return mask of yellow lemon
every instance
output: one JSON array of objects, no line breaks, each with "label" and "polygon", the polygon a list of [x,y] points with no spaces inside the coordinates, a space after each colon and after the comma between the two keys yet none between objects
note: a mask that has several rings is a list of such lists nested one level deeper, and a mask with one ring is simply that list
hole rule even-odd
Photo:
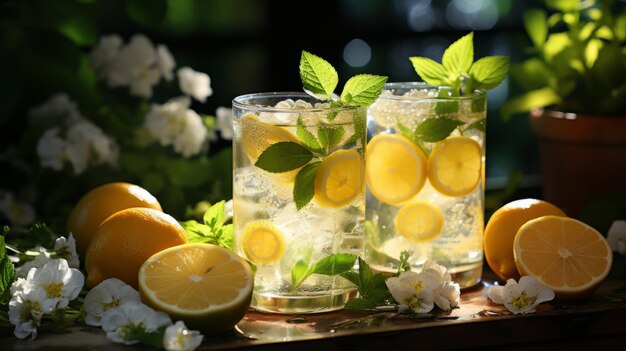
[{"label": "yellow lemon", "polygon": [[396,231],[408,239],[418,242],[427,242],[432,240],[440,234],[444,223],[444,218],[439,208],[425,201],[418,201],[403,206],[398,212],[395,218],[395,222]]},{"label": "yellow lemon", "polygon": [[268,220],[256,220],[246,224],[243,231],[242,239],[242,245],[244,253],[249,260],[255,264],[259,265],[270,264],[279,260],[282,256],[284,252],[284,242],[282,233]]},{"label": "yellow lemon", "polygon": [[158,310],[165,312],[175,320],[182,320],[191,329],[198,329],[206,333],[219,333],[233,328],[235,324],[241,320],[250,306],[253,288],[253,273],[247,263],[233,252],[211,244],[198,243],[178,246],[163,250],[148,258],[141,267],[138,274],[139,288],[143,301]]},{"label": "yellow lemon", "polygon": [[474,140],[468,137],[460,136],[448,138],[435,144],[428,161],[428,177],[433,187],[438,191],[443,194],[456,197],[466,195],[472,192],[479,183],[482,175],[482,150],[480,145]]},{"label": "yellow lemon", "polygon": [[393,205],[398,205],[414,197],[424,185],[426,178],[426,170],[427,160],[422,151],[408,139],[398,134],[379,134],[369,141],[366,152],[366,179],[369,190],[379,201]]},{"label": "yellow lemon", "polygon": [[364,188],[363,161],[361,155],[355,150],[337,150],[323,160],[316,172],[314,184],[314,198],[319,205],[323,207],[336,208],[342,208],[352,203],[356,199],[363,194]]}]

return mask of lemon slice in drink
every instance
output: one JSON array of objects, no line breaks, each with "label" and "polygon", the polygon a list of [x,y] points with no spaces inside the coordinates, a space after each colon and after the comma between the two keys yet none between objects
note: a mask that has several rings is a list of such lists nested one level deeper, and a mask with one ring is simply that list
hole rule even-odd
[{"label": "lemon slice in drink", "polygon": [[319,205],[323,207],[334,208],[342,208],[352,203],[357,197],[363,193],[364,181],[363,169],[361,155],[355,150],[337,150],[322,161],[316,173],[314,184],[314,198]]},{"label": "lemon slice in drink", "polygon": [[398,205],[414,197],[424,185],[426,178],[426,167],[427,161],[422,151],[413,143],[404,136],[396,134],[379,134],[371,139],[367,145],[366,158],[366,178],[369,190],[379,201],[393,205]]},{"label": "lemon slice in drink", "polygon": [[442,213],[436,206],[424,201],[418,201],[403,206],[398,212],[395,218],[395,223],[396,231],[406,238],[418,242],[427,242],[432,240],[438,236],[442,229],[444,221]]},{"label": "lemon slice in drink", "polygon": [[256,220],[246,224],[242,237],[242,245],[244,253],[249,260],[255,264],[259,265],[270,264],[279,260],[282,256],[284,252],[284,242],[282,233],[270,222],[266,220]]},{"label": "lemon slice in drink", "polygon": [[457,197],[466,195],[472,192],[480,182],[482,171],[482,150],[480,145],[471,138],[463,136],[451,137],[437,143],[431,153],[428,162],[428,177],[432,185],[436,190],[445,195]]},{"label": "lemon slice in drink", "polygon": [[[260,155],[270,146],[279,142],[292,142],[299,143],[298,139],[289,131],[281,127],[265,123],[259,120],[257,116],[253,114],[247,114],[242,117],[240,122],[242,133],[241,141],[244,152],[252,164],[256,163]],[[272,178],[282,183],[290,184],[294,182],[296,176],[299,169],[281,173],[273,173]]]},{"label": "lemon slice in drink", "polygon": [[197,329],[207,333],[219,333],[230,329],[243,318],[250,305],[253,288],[253,273],[247,263],[233,252],[217,246],[201,243],[175,246],[156,253],[144,262],[139,271],[139,290],[142,296],[142,300],[154,308],[166,313],[175,320],[183,320],[190,329]]}]

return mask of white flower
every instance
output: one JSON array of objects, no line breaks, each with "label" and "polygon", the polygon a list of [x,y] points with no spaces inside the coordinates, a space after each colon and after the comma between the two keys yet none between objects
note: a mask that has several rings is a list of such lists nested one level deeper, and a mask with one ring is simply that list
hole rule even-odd
[{"label": "white flower", "polygon": [[[18,279],[11,288],[11,292],[15,291],[9,303],[9,322],[15,326],[14,335],[18,338],[22,339],[31,335],[34,340],[37,334],[37,328],[40,324],[41,319],[43,315],[52,312],[54,309],[55,301],[47,298],[46,293],[43,289],[32,286],[26,281]],[[20,287],[14,287],[17,283]]]},{"label": "white flower", "polygon": [[524,314],[534,312],[537,305],[543,302],[552,300],[555,296],[554,291],[543,285],[537,280],[530,276],[524,276],[519,279],[519,284],[513,279],[509,279],[505,286],[493,286],[488,291],[488,297],[495,303],[502,304],[511,312],[515,314]]},{"label": "white flower", "polygon": [[226,222],[233,218],[233,199],[229,199],[231,200],[226,201],[224,205],[224,211],[225,213],[224,222]]},{"label": "white flower", "polygon": [[447,267],[440,265],[435,261],[431,259],[429,259],[424,262],[421,272],[429,272],[439,278],[440,281],[451,281],[451,275],[447,271]]},{"label": "white flower", "polygon": [[180,351],[195,350],[201,343],[203,339],[203,335],[196,331],[189,330],[182,321],[177,321],[176,323],[167,327],[165,331],[163,344],[165,349],[169,351],[172,350]]},{"label": "white flower", "polygon": [[460,287],[458,283],[454,283],[450,281],[443,281],[437,286],[433,289],[434,301],[437,306],[444,311],[448,311],[458,306],[460,298]]},{"label": "white flower", "polygon": [[36,148],[42,167],[51,168],[57,171],[61,170],[63,167],[63,163],[65,159],[65,141],[59,136],[60,130],[59,128],[53,128],[44,132],[37,144],[37,148]]},{"label": "white flower", "polygon": [[69,302],[77,297],[81,290],[84,284],[84,275],[78,270],[73,268],[69,268],[68,263],[65,259],[54,259],[46,263],[41,269],[31,269],[26,279],[32,283],[35,288],[41,288],[46,294],[47,298],[55,301],[55,308],[66,308]]},{"label": "white flower", "polygon": [[90,164],[100,165],[103,164],[116,165],[119,154],[119,150],[117,145],[114,140],[105,135],[101,129],[89,121],[84,120],[71,126],[67,132],[67,137],[64,150],[66,157],[70,162],[74,170],[74,174],[80,174],[85,171]]},{"label": "white flower", "polygon": [[107,82],[111,87],[126,86],[130,86],[130,93],[133,95],[148,98],[152,96],[152,87],[160,81],[161,73],[157,63],[157,54],[152,42],[145,36],[140,34],[133,36],[128,44],[121,49],[109,66],[107,72],[105,73]]},{"label": "white flower", "polygon": [[111,65],[117,57],[122,47],[123,41],[121,37],[115,34],[101,37],[97,46],[93,49],[89,55],[89,63],[96,71],[100,77],[106,78]]},{"label": "white flower", "polygon": [[139,341],[131,338],[133,333],[142,332],[148,333],[156,331],[161,327],[167,326],[172,323],[170,318],[162,312],[157,312],[144,304],[133,302],[128,302],[117,307],[109,309],[102,315],[101,322],[102,327],[111,341],[128,345],[134,344]]},{"label": "white flower", "polygon": [[176,63],[171,53],[165,45],[158,45],[156,50],[157,58],[157,64],[160,72],[163,77],[166,81],[170,81],[174,78],[173,74],[173,70],[175,67]]},{"label": "white flower", "polygon": [[35,221],[35,211],[32,206],[24,202],[16,201],[12,193],[5,191],[0,191],[0,211],[14,227],[26,227]]},{"label": "white flower", "polygon": [[626,255],[626,221],[622,220],[618,220],[613,222],[608,232],[607,240],[613,251],[617,252],[622,255]]},{"label": "white flower", "polygon": [[27,277],[31,269],[36,268],[38,269],[43,267],[45,265],[51,260],[49,252],[45,248],[41,247],[36,247],[28,251],[38,251],[40,253],[31,260],[26,262],[20,266],[15,269],[17,277],[23,277],[23,278]]},{"label": "white flower", "polygon": [[220,132],[221,138],[228,140],[232,140],[233,136],[233,128],[232,109],[225,107],[218,107],[216,111],[217,123],[217,128]]},{"label": "white flower", "polygon": [[68,261],[69,268],[79,268],[80,263],[77,251],[76,250],[76,243],[74,238],[70,232],[68,239],[62,236],[55,240],[54,250],[59,254],[66,256],[68,256],[64,258]]},{"label": "white flower", "polygon": [[144,128],[163,146],[174,145],[174,150],[182,154],[186,157],[199,153],[207,137],[207,130],[200,116],[194,111],[188,108],[191,102],[188,97],[180,97],[171,100],[162,105],[154,104],[146,117],[144,124]]},{"label": "white flower", "polygon": [[183,67],[178,69],[177,74],[181,91],[185,94],[191,96],[197,100],[205,103],[207,97],[212,95],[212,89],[210,85],[210,77],[205,73],[195,71],[188,67]]},{"label": "white flower", "polygon": [[431,311],[434,307],[433,287],[438,282],[436,276],[426,272],[418,273],[412,271],[408,271],[403,273],[398,277],[393,277],[386,280],[386,284],[390,292],[399,305],[400,312],[410,310],[416,313],[426,313]]},{"label": "white flower", "polygon": [[57,93],[40,105],[37,106],[30,109],[28,113],[30,122],[33,126],[45,128],[61,125],[70,125],[80,119],[80,114],[77,105],[64,93]]},{"label": "white flower", "polygon": [[139,293],[135,289],[118,279],[114,278],[110,278],[105,280],[89,291],[85,298],[84,306],[86,313],[85,321],[87,325],[96,326],[100,326],[102,315],[108,310],[130,302],[141,302]]}]

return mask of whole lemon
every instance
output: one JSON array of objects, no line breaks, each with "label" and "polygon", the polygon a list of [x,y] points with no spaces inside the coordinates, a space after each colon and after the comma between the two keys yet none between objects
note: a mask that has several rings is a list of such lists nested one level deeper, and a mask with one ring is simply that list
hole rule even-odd
[{"label": "whole lemon", "polygon": [[68,231],[72,233],[75,239],[77,251],[82,260],[86,252],[90,242],[100,224],[111,215],[123,209],[134,207],[144,207],[162,211],[161,206],[155,197],[142,187],[133,184],[121,182],[114,182],[105,184],[97,187],[85,194],[78,202],[70,214],[67,225]]},{"label": "whole lemon", "polygon": [[511,278],[518,279],[520,276],[515,264],[513,250],[513,243],[516,235],[521,226],[530,220],[547,215],[566,216],[564,212],[554,205],[548,202],[541,200],[529,198],[513,201],[506,204],[494,212],[489,221],[486,227],[484,235],[484,249],[485,257],[489,266],[502,282]]},{"label": "whole lemon", "polygon": [[187,237],[184,229],[174,218],[167,214],[150,208],[129,208],[117,212],[102,222],[92,239],[87,250],[85,262],[87,274],[86,285],[91,288],[108,278],[117,278],[137,289],[138,285],[138,273],[141,266],[146,260],[154,254],[169,247],[187,243]]}]

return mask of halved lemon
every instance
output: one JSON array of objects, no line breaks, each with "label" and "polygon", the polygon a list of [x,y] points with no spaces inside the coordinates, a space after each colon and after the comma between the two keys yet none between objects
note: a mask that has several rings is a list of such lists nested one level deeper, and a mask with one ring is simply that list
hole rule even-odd
[{"label": "halved lemon", "polygon": [[440,234],[444,223],[444,218],[439,208],[425,201],[418,201],[403,206],[398,212],[394,220],[396,231],[406,238],[418,242],[427,242],[432,240]]},{"label": "halved lemon", "polygon": [[[287,130],[281,127],[265,123],[259,120],[257,116],[253,114],[247,114],[242,116],[240,121],[242,133],[241,140],[243,149],[246,155],[252,164],[256,163],[260,155],[270,146],[276,143],[289,141],[299,143],[297,137]],[[282,183],[293,183],[297,174],[299,169],[288,171],[289,172],[271,174],[272,176]]]},{"label": "halved lemon", "polygon": [[249,260],[255,264],[259,265],[270,264],[279,260],[282,256],[284,252],[284,242],[282,233],[268,220],[256,220],[247,223],[243,230],[242,241],[242,245],[244,253]]},{"label": "halved lemon", "polygon": [[156,253],[144,262],[139,271],[139,289],[143,301],[156,309],[166,313],[175,320],[183,320],[188,327],[208,333],[217,333],[231,329],[242,319],[250,305],[253,288],[253,272],[244,260],[229,250],[209,244],[197,243],[175,246]]},{"label": "halved lemon", "polygon": [[363,194],[364,188],[363,161],[361,155],[355,150],[337,150],[323,160],[320,165],[316,173],[314,184],[314,198],[319,205],[323,207],[338,208],[344,207],[352,203],[358,197]]},{"label": "halved lemon", "polygon": [[427,160],[423,153],[417,146],[404,136],[397,134],[379,134],[372,138],[367,145],[366,154],[366,178],[369,191],[381,202],[393,205],[398,205],[414,197],[424,185],[426,178],[426,170]]},{"label": "halved lemon", "polygon": [[520,274],[533,276],[545,285],[553,289],[557,298],[567,299],[582,298],[591,294],[604,279],[610,271],[612,263],[612,251],[606,239],[596,230],[588,225],[573,218],[549,215],[530,220],[520,227],[514,241],[514,256],[516,265]]},{"label": "halved lemon", "polygon": [[455,197],[467,195],[473,191],[479,183],[482,175],[482,148],[476,141],[468,137],[462,136],[457,136],[448,138],[435,144],[428,161],[428,177],[433,187],[442,194]]}]

